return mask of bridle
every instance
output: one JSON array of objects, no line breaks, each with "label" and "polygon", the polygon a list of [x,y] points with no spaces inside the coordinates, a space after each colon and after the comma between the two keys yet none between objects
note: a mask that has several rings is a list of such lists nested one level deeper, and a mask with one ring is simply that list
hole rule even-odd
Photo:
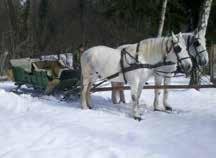
[{"label": "bridle", "polygon": [[[187,40],[187,49],[191,57],[192,58],[196,60],[197,56],[198,57],[200,58],[202,53],[206,52],[208,50],[204,49],[200,51],[199,52],[198,48],[201,44],[200,45],[199,39],[202,39],[198,37],[199,38],[195,38],[193,35],[193,37],[189,36]],[[195,51],[195,56],[194,56],[190,54],[190,50],[189,50],[191,46],[193,46]]]},{"label": "bridle", "polygon": [[183,65],[182,61],[187,59],[191,59],[191,58],[188,54],[188,57],[183,57],[182,59],[179,55],[179,54],[182,50],[182,48],[178,45],[179,41],[179,37],[177,42],[172,41],[174,40],[172,38],[171,44],[172,44],[170,48],[168,50],[168,41],[169,43],[168,39],[167,42],[166,46],[167,54],[169,54],[171,52],[172,48],[177,58],[177,68],[178,66],[181,70],[182,68],[185,73],[186,71]]}]

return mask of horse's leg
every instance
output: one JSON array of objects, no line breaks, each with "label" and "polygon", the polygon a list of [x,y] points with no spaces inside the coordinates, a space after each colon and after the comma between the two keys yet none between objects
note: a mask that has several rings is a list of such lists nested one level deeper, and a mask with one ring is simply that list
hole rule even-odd
[{"label": "horse's leg", "polygon": [[124,88],[124,83],[120,83],[121,88],[120,91],[120,95],[119,93],[120,97],[120,102],[125,103],[127,103],[125,101]]},{"label": "horse's leg", "polygon": [[82,109],[89,109],[88,105],[87,104],[87,94],[88,86],[90,82],[88,80],[84,80],[83,78],[82,88],[81,93],[81,103]]},{"label": "horse's leg", "polygon": [[118,90],[116,89],[115,89],[117,85],[117,83],[115,82],[111,82],[113,90],[112,88],[112,100],[113,104],[117,104],[118,103],[117,100],[117,94]]},{"label": "horse's leg", "polygon": [[[154,104],[154,109],[155,111],[159,110],[159,97],[161,92],[160,89],[154,89],[154,93],[155,93],[154,97],[154,101],[153,106]],[[160,86],[162,82],[163,78],[161,76],[155,75],[155,79],[154,77],[155,81],[155,85],[157,86]]]},{"label": "horse's leg", "polygon": [[89,109],[92,109],[91,94],[90,89],[91,91],[92,84],[90,81],[87,88],[87,94],[86,92],[87,97],[86,95],[87,101],[87,105]]},{"label": "horse's leg", "polygon": [[136,82],[132,84],[131,87],[131,94],[133,106],[133,115],[134,119],[139,120],[140,122],[141,118],[141,114],[139,104],[139,98],[142,90],[142,86],[140,89],[140,84],[137,82]]},{"label": "horse's leg", "polygon": [[[166,87],[164,90],[163,99],[163,103],[165,110],[173,111],[172,110],[172,109],[170,105],[168,103],[168,90]],[[164,84],[165,86],[169,84],[171,82],[171,78],[165,78],[164,80]]]}]

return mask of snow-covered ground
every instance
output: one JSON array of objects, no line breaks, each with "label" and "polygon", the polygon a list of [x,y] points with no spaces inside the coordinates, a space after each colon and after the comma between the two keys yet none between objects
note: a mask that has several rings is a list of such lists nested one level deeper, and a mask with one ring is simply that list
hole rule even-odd
[{"label": "snow-covered ground", "polygon": [[[216,89],[204,89],[197,91],[193,89],[187,90],[171,90],[170,94],[169,101],[172,106],[177,112],[172,113],[152,112],[153,90],[143,90],[141,101],[142,106],[146,108],[141,123],[130,118],[130,92],[126,91],[127,100],[128,104],[112,105],[110,96],[110,92],[93,93],[93,97],[94,109],[85,111],[80,109],[79,101],[67,103],[59,101],[53,97],[32,97],[29,93],[18,95],[9,91],[14,87],[12,82],[2,82],[0,85],[0,158],[97,158],[216,158]],[[175,83],[185,83],[184,79],[178,79]]]}]

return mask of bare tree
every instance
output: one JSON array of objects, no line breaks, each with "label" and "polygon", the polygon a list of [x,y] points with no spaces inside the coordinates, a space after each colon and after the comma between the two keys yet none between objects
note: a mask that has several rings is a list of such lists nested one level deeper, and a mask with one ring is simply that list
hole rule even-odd
[{"label": "bare tree", "polygon": [[164,0],[163,3],[162,7],[160,20],[159,24],[158,33],[158,37],[162,36],[163,29],[164,27],[164,23],[165,19],[166,11],[168,0]]},{"label": "bare tree", "polygon": [[[25,6],[28,7],[24,9],[26,9],[27,18],[25,19],[26,27],[25,32],[22,32],[22,34],[26,34],[25,38],[21,38],[21,36],[16,36],[16,42],[14,46],[14,50],[13,51],[16,56],[9,57],[12,58],[26,56],[28,52],[28,56],[33,56],[34,52],[34,51],[37,47],[37,31],[36,33],[37,27],[37,0],[26,0],[25,3],[29,3],[29,6]],[[16,32],[13,34],[17,35],[19,33],[16,33],[17,31],[13,31]],[[20,21],[17,21],[17,26],[19,22]],[[16,17],[17,19],[22,17]],[[8,1],[12,1],[10,0],[5,0]],[[14,20],[10,18],[11,19],[10,21]]]},{"label": "bare tree", "polygon": [[13,30],[17,35],[18,33],[18,25],[17,18],[16,14],[17,14],[15,9],[15,5],[14,7],[12,0],[5,0],[5,5],[8,11],[9,20],[11,28],[11,30]]},{"label": "bare tree", "polygon": [[[198,24],[198,28],[202,33],[205,37],[206,34],[208,23],[209,18],[212,4],[212,0],[204,0],[203,3],[200,13],[199,18]],[[200,80],[201,76],[200,72],[197,67],[194,67],[192,71],[190,82],[190,85],[196,85],[200,84]]]},{"label": "bare tree", "polygon": [[213,0],[204,0],[204,2],[200,13],[198,26],[201,30],[204,35],[206,34],[207,26],[208,26],[208,22],[210,14],[212,3]]},{"label": "bare tree", "polygon": [[37,13],[38,15],[37,8],[37,0],[31,0],[30,2],[30,6],[28,24],[28,32],[29,30],[28,38],[30,39],[29,43],[29,45],[30,43],[29,48],[31,52],[31,56],[32,55],[34,54],[34,50],[37,46],[37,31],[36,33],[37,27]]},{"label": "bare tree", "polygon": [[81,36],[82,40],[81,44],[83,45],[86,39],[85,34],[86,34],[85,30],[86,32],[85,27],[85,0],[80,0],[79,6],[80,8],[80,18],[81,32]]},{"label": "bare tree", "polygon": [[8,53],[6,50],[4,53],[0,54],[0,76],[4,75],[5,73],[5,72],[4,68],[5,64],[8,54]]},{"label": "bare tree", "polygon": [[10,25],[10,31],[9,31],[4,35],[8,37],[3,37],[6,38],[7,38],[9,42],[7,42],[11,44],[6,48],[9,52],[9,56],[12,58],[14,58],[16,56],[15,49],[17,43],[19,39],[18,20],[16,15],[17,15],[15,7],[12,0],[6,0],[4,1],[8,12],[8,17]]}]

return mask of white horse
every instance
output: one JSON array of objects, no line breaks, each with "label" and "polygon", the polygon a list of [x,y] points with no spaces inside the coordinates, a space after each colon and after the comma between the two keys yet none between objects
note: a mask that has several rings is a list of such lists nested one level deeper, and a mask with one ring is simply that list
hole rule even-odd
[{"label": "white horse", "polygon": [[[136,119],[141,120],[141,114],[139,104],[139,100],[142,90],[143,86],[145,82],[154,72],[154,68],[142,68],[127,72],[122,74],[122,69],[126,68],[131,67],[132,64],[136,63],[135,58],[137,57],[139,63],[144,64],[150,64],[154,65],[160,63],[164,63],[164,60],[175,63],[179,62],[180,66],[185,72],[189,72],[192,67],[192,63],[187,51],[185,42],[181,34],[175,35],[173,33],[171,37],[153,38],[141,41],[139,47],[139,52],[136,51],[136,45],[132,45],[126,48],[128,54],[122,57],[121,51],[117,49],[113,49],[105,46],[97,46],[89,49],[84,52],[81,57],[82,79],[81,104],[83,109],[87,109],[91,108],[91,103],[90,90],[94,82],[98,79],[106,79],[110,76],[119,72],[119,75],[114,78],[110,79],[110,81],[119,82],[124,82],[124,79],[128,81],[128,82],[131,87],[131,94],[133,105],[133,117]],[[123,64],[121,67],[121,62]]]},{"label": "white horse", "polygon": [[[206,47],[206,42],[205,37],[202,33],[202,31],[195,30],[194,32],[190,33],[183,33],[182,35],[186,44],[187,48],[189,54],[193,60],[195,65],[198,66],[203,66],[207,65],[209,60],[208,57],[208,53]],[[172,64],[171,66],[160,67],[155,69],[154,73],[155,79],[155,84],[156,86],[160,86],[164,80],[164,85],[169,85],[171,81],[171,76],[173,76],[173,73],[175,68]],[[172,110],[172,109],[168,102],[168,89],[165,88],[164,90],[163,97],[163,105],[166,111],[167,110]],[[160,94],[161,94],[159,89],[155,89],[154,103],[153,103],[155,111],[160,110],[159,105],[159,98]],[[120,46],[117,49],[121,50],[128,47],[129,46],[133,46],[133,45],[137,46],[137,44],[128,44]]]},{"label": "white horse", "polygon": [[[189,54],[193,60],[194,67],[195,66],[205,66],[207,65],[209,60],[208,55],[208,53],[206,47],[206,41],[205,37],[202,32],[202,31],[195,30],[194,32],[190,33],[184,33],[182,34],[187,46],[187,49]],[[161,85],[164,78],[164,85],[169,85],[171,81],[171,78],[169,77],[164,77],[164,74],[156,73],[155,74],[155,85]],[[168,103],[168,89],[164,89],[163,98],[163,105],[166,110],[172,110],[171,106]],[[155,94],[154,101],[153,105],[155,110],[160,110],[159,105],[159,101],[160,91],[159,89],[155,89]],[[162,70],[160,71],[165,71],[163,70]]]}]

